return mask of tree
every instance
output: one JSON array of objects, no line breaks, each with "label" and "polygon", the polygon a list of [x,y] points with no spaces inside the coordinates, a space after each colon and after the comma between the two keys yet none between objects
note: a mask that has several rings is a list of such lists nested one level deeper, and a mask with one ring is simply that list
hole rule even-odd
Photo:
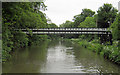
[{"label": "tree", "polygon": [[79,24],[84,21],[86,17],[91,17],[96,13],[90,9],[85,9],[87,8],[83,9],[82,10],[81,14],[74,16],[74,20],[73,18],[74,22],[74,27],[78,27]]},{"label": "tree", "polygon": [[[110,26],[114,21],[116,17],[117,13],[118,10],[113,7],[112,4],[109,4],[107,3],[105,4],[98,9],[97,14],[98,12],[97,17],[97,27],[100,28],[106,28],[110,27]],[[112,39],[111,41],[112,35],[107,36],[109,35],[100,35],[97,37],[100,37],[100,43],[106,44],[105,43],[110,41],[110,44],[112,44]]]},{"label": "tree", "polygon": [[66,22],[60,25],[60,27],[65,28],[73,28],[74,26],[73,22],[67,20]]},{"label": "tree", "polygon": [[120,13],[119,13],[116,18],[114,22],[111,24],[110,28],[112,31],[113,39],[116,40],[120,40],[120,36],[119,38],[120,32]]},{"label": "tree", "polygon": [[83,22],[82,21],[78,27],[85,28],[95,28],[96,26],[95,20],[94,17],[86,17],[86,18]]},{"label": "tree", "polygon": [[100,28],[108,28],[111,24],[111,22],[112,24],[115,19],[117,13],[117,9],[116,9],[111,5],[113,4],[104,4],[103,6],[99,8],[97,12],[98,13],[97,24],[98,22],[97,27]]},{"label": "tree", "polygon": [[52,24],[48,24],[48,28],[58,28],[58,26],[54,23],[50,23]]}]

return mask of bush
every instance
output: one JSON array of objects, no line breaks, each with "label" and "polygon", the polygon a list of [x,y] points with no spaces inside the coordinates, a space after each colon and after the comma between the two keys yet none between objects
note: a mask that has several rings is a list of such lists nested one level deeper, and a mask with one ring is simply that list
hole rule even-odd
[{"label": "bush", "polygon": [[86,48],[88,47],[88,42],[86,41],[79,41],[78,43],[82,46]]},{"label": "bush", "polygon": [[28,46],[28,40],[29,42],[28,36],[24,33],[20,31],[21,32],[16,33],[14,37],[14,41],[13,39],[14,43],[14,46],[19,47],[24,47]]},{"label": "bush", "polygon": [[104,56],[105,56],[112,61],[116,63],[120,63],[120,53],[118,49],[118,47],[114,46],[106,46],[104,49]]}]

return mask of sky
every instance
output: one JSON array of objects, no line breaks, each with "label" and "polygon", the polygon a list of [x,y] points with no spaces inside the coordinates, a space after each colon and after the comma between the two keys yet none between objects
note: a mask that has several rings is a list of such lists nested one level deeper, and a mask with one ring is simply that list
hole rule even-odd
[{"label": "sky", "polygon": [[98,8],[102,6],[103,6],[104,3],[111,3],[113,6],[114,7],[117,9],[118,9],[118,3],[120,0],[46,0],[45,3],[46,7],[47,5],[47,10],[43,12],[51,19],[52,23],[54,23],[59,26],[59,25],[63,23],[67,20],[72,21],[73,17],[76,15],[80,14],[84,8],[90,9],[96,12],[97,12]]}]

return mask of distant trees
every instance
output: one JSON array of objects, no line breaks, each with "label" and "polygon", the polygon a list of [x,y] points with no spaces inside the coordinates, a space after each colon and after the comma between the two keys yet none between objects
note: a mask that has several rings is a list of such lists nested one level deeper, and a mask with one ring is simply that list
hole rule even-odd
[{"label": "distant trees", "polygon": [[48,28],[58,28],[58,26],[54,23],[50,23],[49,25],[48,23]]},{"label": "distant trees", "polygon": [[95,21],[94,17],[86,17],[86,19],[82,22],[80,23],[78,27],[85,28],[95,28],[96,26],[96,19]]},{"label": "distant trees", "polygon": [[[113,7],[112,4],[106,4],[108,3],[105,4],[99,8],[97,12],[98,14],[95,15],[95,12],[90,9],[86,9],[86,8],[81,10],[83,11],[79,14],[75,16],[74,15],[73,21],[74,19],[73,25],[74,23],[73,27],[78,27],[79,26],[80,28],[81,24],[80,23],[83,22],[83,23],[82,24],[84,23],[85,24],[84,22],[83,21],[87,18],[85,17],[94,17],[96,23],[96,19],[97,21],[97,27],[100,28],[108,28],[114,21],[116,17],[117,13],[118,10]],[[87,21],[85,22],[87,22],[91,21],[87,19]]]},{"label": "distant trees", "polygon": [[73,28],[74,26],[73,22],[67,20],[67,21],[59,26],[62,28]]},{"label": "distant trees", "polygon": [[96,13],[90,9],[85,9],[87,8],[83,9],[82,10],[81,14],[74,16],[74,20],[73,18],[74,22],[74,27],[79,27],[77,26],[87,18],[85,17],[91,17]]},{"label": "distant trees", "polygon": [[79,26],[81,22],[83,22],[86,18],[87,17],[93,17],[95,13],[95,12],[90,9],[85,9],[87,8],[83,9],[82,10],[81,14],[75,15],[73,19],[74,21],[75,22],[68,21],[68,20],[64,23],[60,25],[60,27],[71,28],[77,28],[78,26],[81,27]]},{"label": "distant trees", "polygon": [[111,24],[112,23],[113,23],[116,17],[117,13],[117,9],[116,9],[111,5],[113,4],[104,4],[103,6],[98,9],[97,14],[98,12],[97,23],[98,23],[97,26],[99,28],[108,28]]}]

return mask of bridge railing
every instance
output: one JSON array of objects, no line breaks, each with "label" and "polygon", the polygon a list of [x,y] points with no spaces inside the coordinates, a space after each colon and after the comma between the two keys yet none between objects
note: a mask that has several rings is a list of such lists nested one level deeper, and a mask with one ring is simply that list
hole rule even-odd
[{"label": "bridge railing", "polygon": [[[96,31],[94,30],[99,31],[107,31],[107,28],[41,28],[39,29],[29,29],[30,30],[34,31],[35,30],[93,30]],[[23,30],[24,31],[28,29],[26,29],[14,29],[17,30]]]},{"label": "bridge railing", "polygon": [[[101,32],[33,32],[33,34],[109,34],[111,33]],[[29,34],[29,32],[25,32],[23,33]]]}]

